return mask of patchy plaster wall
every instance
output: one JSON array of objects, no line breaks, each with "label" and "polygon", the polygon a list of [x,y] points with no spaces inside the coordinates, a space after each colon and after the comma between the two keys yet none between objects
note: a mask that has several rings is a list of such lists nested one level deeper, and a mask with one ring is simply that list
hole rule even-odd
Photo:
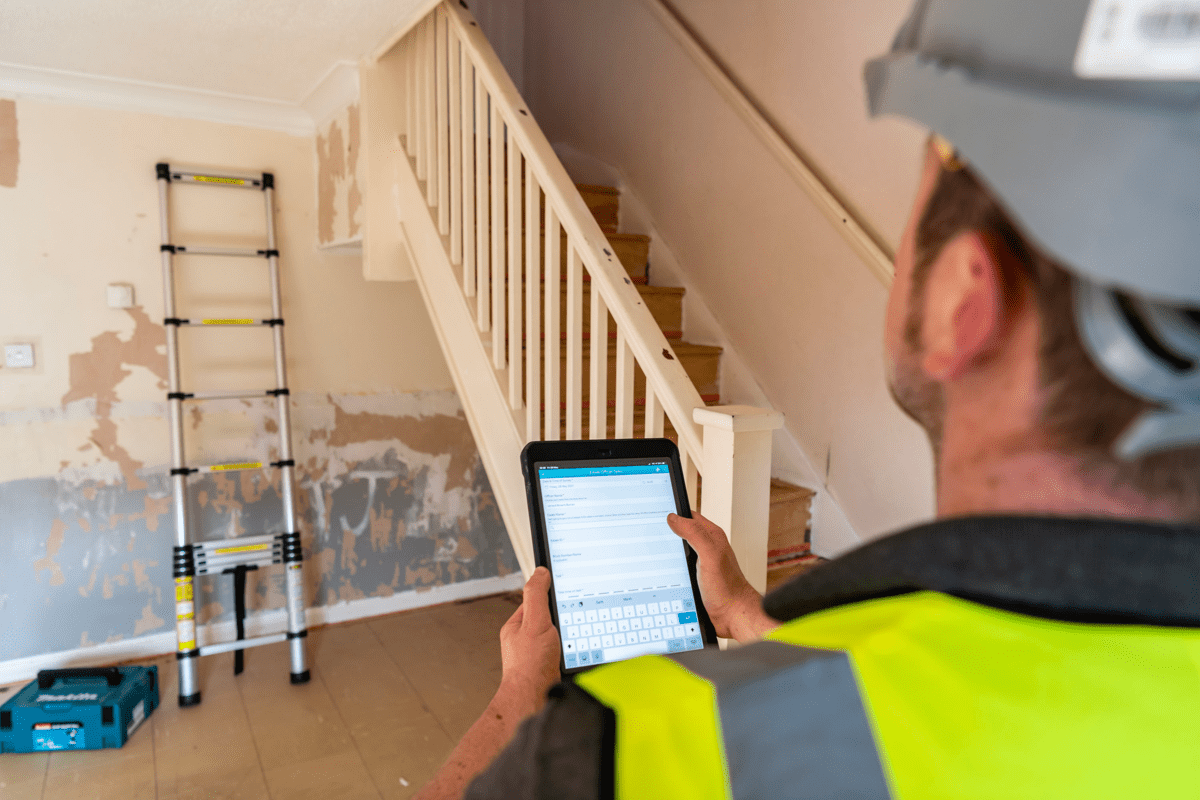
[{"label": "patchy plaster wall", "polygon": [[[504,574],[517,566],[416,285],[364,283],[358,258],[317,249],[316,173],[312,138],[147,115],[19,100],[22,172],[17,187],[0,191],[0,260],[8,288],[0,297],[0,339],[35,342],[36,369],[0,372],[0,661],[171,631],[170,555],[174,536],[166,468],[170,454],[164,397],[166,369],[155,164],[160,161],[274,172],[299,504],[310,603],[324,605]],[[273,386],[269,331],[187,330],[180,332],[185,389],[243,389]],[[277,477],[268,471],[193,479],[190,509],[196,532],[206,538],[281,530]],[[189,407],[186,422],[189,461],[199,463],[272,458],[277,424],[271,403],[224,401]],[[180,258],[175,266],[182,315],[266,317],[270,299],[263,266],[255,260]],[[263,237],[262,195],[256,192],[181,186],[173,190],[172,223],[175,241],[232,246],[255,244]],[[274,567],[249,577],[249,609],[264,610],[282,605],[280,578]],[[202,620],[228,617],[233,606],[229,578],[221,578],[202,596]],[[138,306],[118,311],[105,306],[105,283],[131,283]]]},{"label": "patchy plaster wall", "polygon": [[358,179],[362,172],[360,139],[360,124],[359,105],[355,103],[345,108],[319,129],[316,138],[317,172],[317,203],[318,241],[322,245],[361,241],[362,209],[362,195]]},{"label": "patchy plaster wall", "polygon": [[15,187],[17,182],[19,159],[19,141],[15,103],[10,100],[0,100],[0,186],[7,187]]},{"label": "patchy plaster wall", "polygon": [[[307,605],[326,605],[511,573],[518,567],[455,393],[442,391],[331,395],[305,392],[294,398],[297,502],[306,559]],[[164,466],[133,466],[129,476],[122,474],[108,470],[64,469],[56,475],[0,481],[0,517],[7,535],[0,537],[0,661],[170,630],[173,607],[170,555],[173,542],[170,487]],[[190,482],[189,518],[197,535],[205,540],[283,530],[277,471],[206,475]],[[189,435],[203,434],[206,429],[248,428],[252,434],[242,442],[252,452],[268,452],[277,438],[274,408],[268,403],[226,401],[188,419]],[[78,399],[33,417],[23,413],[0,415],[0,422],[27,442],[35,442],[58,423],[92,413],[97,401]],[[282,571],[276,567],[251,573],[246,584],[249,612],[283,607]],[[231,577],[201,579],[200,621],[230,618],[233,605]],[[106,420],[140,418],[165,441],[166,404],[116,403],[108,409]]]}]

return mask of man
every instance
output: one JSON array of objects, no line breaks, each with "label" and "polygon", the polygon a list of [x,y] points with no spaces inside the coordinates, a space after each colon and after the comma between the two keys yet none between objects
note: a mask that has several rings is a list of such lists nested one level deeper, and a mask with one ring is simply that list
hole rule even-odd
[{"label": "man", "polygon": [[752,644],[729,651],[644,657],[599,668],[546,692],[557,680],[558,641],[547,608],[548,575],[538,569],[525,588],[524,603],[501,633],[505,672],[497,697],[424,794],[431,797],[466,797],[1200,797],[1200,528],[1186,526],[1200,517],[1200,128],[1200,5],[1086,0],[919,0],[888,56],[869,63],[866,74],[872,113],[901,113],[933,129],[914,210],[898,251],[885,331],[893,395],[930,435],[937,463],[937,522],[889,536],[799,577],[762,601],[746,582],[721,531],[702,518],[668,521],[699,553],[701,591],[719,634]]}]

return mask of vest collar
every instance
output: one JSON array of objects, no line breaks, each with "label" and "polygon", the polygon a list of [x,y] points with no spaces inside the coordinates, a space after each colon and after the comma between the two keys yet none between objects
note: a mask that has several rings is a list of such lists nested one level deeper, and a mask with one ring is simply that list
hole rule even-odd
[{"label": "vest collar", "polygon": [[815,568],[768,594],[763,607],[775,619],[786,621],[821,610],[857,602],[928,589],[999,608],[1051,619],[1080,622],[1200,627],[1200,527],[1107,520],[1009,516],[947,519],[892,534]]}]

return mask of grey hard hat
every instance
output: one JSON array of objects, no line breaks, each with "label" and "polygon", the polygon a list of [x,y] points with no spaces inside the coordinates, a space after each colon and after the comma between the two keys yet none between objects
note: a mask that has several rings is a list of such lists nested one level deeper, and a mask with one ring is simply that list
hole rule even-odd
[{"label": "grey hard hat", "polygon": [[[871,114],[895,113],[921,122],[954,144],[1024,229],[1051,256],[1101,284],[1124,287],[1141,296],[1200,307],[1200,2],[1170,4],[1117,0],[919,0],[888,55],[869,61],[864,71]],[[1169,46],[1189,48],[1194,56],[1190,80],[1081,78],[1076,56],[1087,48],[1089,6],[1096,6],[1088,28],[1098,28],[1095,18],[1115,7],[1132,16],[1136,8],[1183,8],[1190,5],[1192,17],[1184,15]],[[1187,69],[1163,70],[1184,77]]]},{"label": "grey hard hat", "polygon": [[1166,409],[1143,417],[1118,444],[1117,451],[1130,458],[1154,450],[1200,442],[1200,342],[1195,315],[1176,307],[1200,308],[1200,0],[918,0],[887,55],[869,61],[864,71],[871,115],[896,114],[915,120],[951,142],[1032,241],[1077,277],[1077,313],[1083,338],[1099,367],[1120,384]]}]

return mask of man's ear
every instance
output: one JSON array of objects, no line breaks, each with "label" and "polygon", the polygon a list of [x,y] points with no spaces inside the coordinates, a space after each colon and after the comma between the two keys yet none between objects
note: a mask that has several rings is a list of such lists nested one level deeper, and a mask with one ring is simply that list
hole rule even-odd
[{"label": "man's ear", "polygon": [[929,377],[938,381],[955,380],[991,354],[1002,335],[1005,322],[1005,304],[1004,251],[980,232],[965,232],[948,242],[932,266],[926,286],[922,335],[923,352],[922,367]]}]

